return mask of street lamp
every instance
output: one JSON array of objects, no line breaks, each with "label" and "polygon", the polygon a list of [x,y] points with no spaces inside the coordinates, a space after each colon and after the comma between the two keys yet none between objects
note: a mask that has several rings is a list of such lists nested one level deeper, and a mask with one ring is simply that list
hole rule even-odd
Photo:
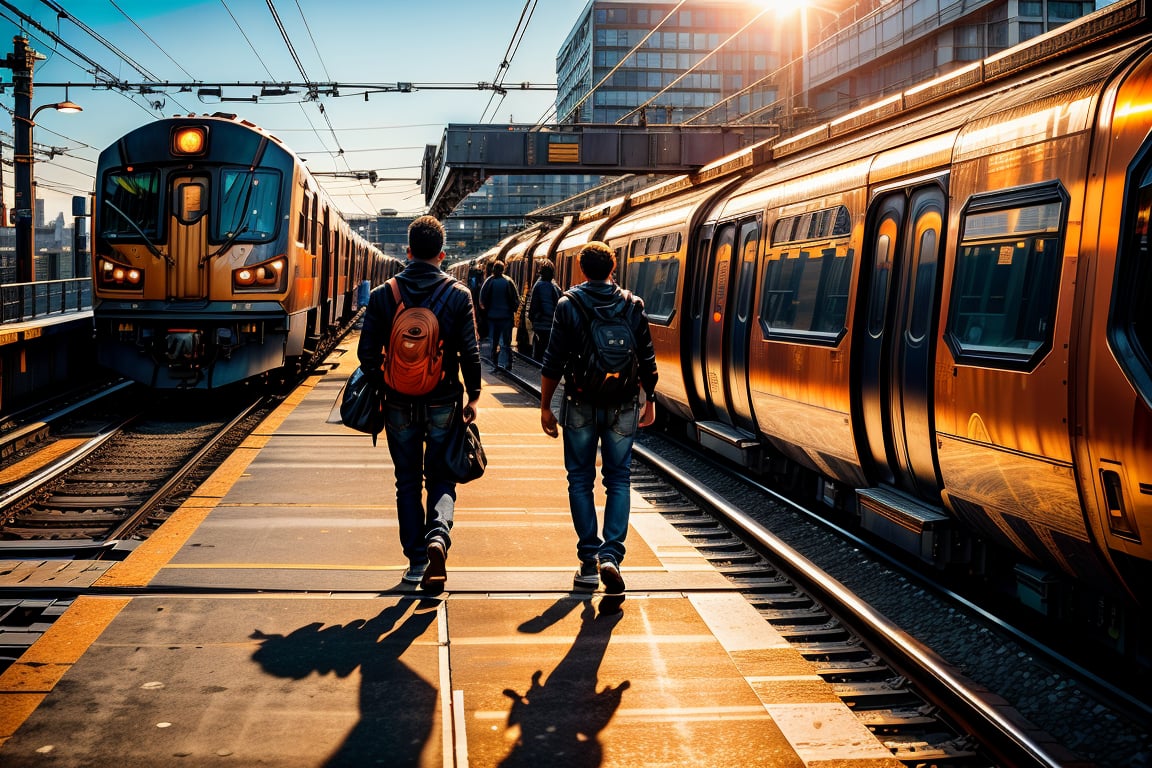
[{"label": "street lamp", "polygon": [[15,212],[17,276],[17,282],[35,282],[34,228],[33,223],[35,206],[33,172],[34,159],[32,139],[36,116],[45,109],[51,109],[68,114],[82,112],[82,107],[68,99],[66,90],[65,101],[40,106],[27,117],[21,114],[20,106],[22,100],[26,109],[30,100],[17,99],[17,108],[14,115],[15,149],[14,153],[15,167],[15,190],[16,208]]}]

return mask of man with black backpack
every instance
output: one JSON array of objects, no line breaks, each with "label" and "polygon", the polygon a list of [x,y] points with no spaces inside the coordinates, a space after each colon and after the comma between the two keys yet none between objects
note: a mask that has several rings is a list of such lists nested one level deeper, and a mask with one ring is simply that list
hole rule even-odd
[{"label": "man with black backpack", "polygon": [[[614,253],[604,242],[592,241],[581,250],[578,263],[586,281],[565,292],[557,304],[551,335],[543,360],[541,386],[541,426],[551,438],[559,435],[558,423],[563,425],[564,454],[571,514],[578,538],[577,552],[580,563],[573,582],[576,589],[596,589],[602,580],[607,594],[622,595],[626,586],[619,568],[625,554],[624,542],[629,525],[631,452],[637,428],[652,425],[655,417],[655,390],[658,378],[654,349],[642,299],[618,288],[611,278],[615,265]],[[602,536],[594,500],[595,472],[598,446],[606,495]],[[561,378],[565,383],[559,418],[551,411],[551,401]],[[646,394],[642,409],[638,397],[641,387]]]},{"label": "man with black backpack", "polygon": [[399,538],[409,565],[401,579],[431,592],[440,592],[446,580],[445,563],[453,524],[456,484],[443,467],[444,446],[453,431],[474,420],[481,389],[481,365],[473,303],[469,288],[441,270],[445,229],[432,215],[415,218],[408,230],[408,264],[402,272],[371,292],[357,349],[361,368],[379,389],[384,399],[385,432],[395,471]]}]

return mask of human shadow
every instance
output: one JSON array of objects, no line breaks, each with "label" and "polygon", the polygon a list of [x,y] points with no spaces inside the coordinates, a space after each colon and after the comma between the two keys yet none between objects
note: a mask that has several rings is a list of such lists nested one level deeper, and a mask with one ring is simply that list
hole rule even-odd
[{"label": "human shadow", "polygon": [[437,600],[403,600],[372,618],[329,627],[315,621],[286,635],[264,633],[257,629],[250,637],[262,641],[252,658],[269,674],[299,681],[314,673],[346,677],[360,668],[359,720],[340,746],[322,765],[331,767],[385,764],[392,766],[420,766],[422,753],[433,729],[438,690],[400,660],[401,655],[435,621]]},{"label": "human shadow", "polygon": [[512,701],[507,722],[508,729],[520,729],[511,751],[499,765],[503,768],[547,766],[567,766],[590,768],[602,765],[603,751],[598,736],[611,720],[621,703],[623,692],[630,687],[630,680],[597,691],[598,675],[612,632],[622,615],[620,599],[604,597],[598,613],[592,600],[561,599],[537,619],[521,624],[520,631],[539,632],[547,620],[558,621],[583,601],[580,628],[571,648],[542,684],[543,670],[534,672],[528,689],[523,695],[509,688],[503,691]]}]

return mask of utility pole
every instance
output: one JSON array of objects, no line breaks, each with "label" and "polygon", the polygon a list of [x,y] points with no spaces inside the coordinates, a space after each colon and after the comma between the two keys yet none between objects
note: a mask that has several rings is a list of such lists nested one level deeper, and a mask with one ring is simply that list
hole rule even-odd
[{"label": "utility pole", "polygon": [[13,216],[16,233],[17,282],[33,282],[35,278],[34,228],[33,224],[35,203],[32,188],[33,157],[32,152],[32,113],[31,108],[33,88],[32,80],[34,62],[45,57],[29,48],[27,38],[16,36],[13,40],[15,50],[0,65],[11,70],[13,75],[14,107],[14,155],[15,199],[13,205]]}]

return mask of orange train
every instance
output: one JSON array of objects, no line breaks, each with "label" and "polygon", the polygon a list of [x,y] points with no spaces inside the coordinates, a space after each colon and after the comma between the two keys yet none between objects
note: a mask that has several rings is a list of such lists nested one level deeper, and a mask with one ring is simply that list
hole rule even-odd
[{"label": "orange train", "polygon": [[129,378],[159,389],[211,389],[296,367],[354,318],[356,292],[364,280],[375,286],[402,267],[402,263],[383,254],[348,225],[297,155],[271,134],[232,114],[162,119],[132,131],[102,152],[98,160],[93,219],[93,266],[95,331],[99,363]]},{"label": "orange train", "polygon": [[1152,30],[1143,1],[1122,2],[1025,44],[781,142],[756,145],[696,172],[617,199],[548,228],[536,226],[511,237],[462,270],[502,258],[527,293],[540,259],[553,259],[561,285],[580,281],[575,255],[588,240],[604,240],[618,253],[618,281],[645,299],[658,355],[660,404],[701,444],[734,460],[804,480],[822,501],[928,562],[990,576],[1003,569],[1019,599],[1043,612],[1087,615],[1103,636],[1132,638],[1140,601],[1152,599],[1152,215]]}]

